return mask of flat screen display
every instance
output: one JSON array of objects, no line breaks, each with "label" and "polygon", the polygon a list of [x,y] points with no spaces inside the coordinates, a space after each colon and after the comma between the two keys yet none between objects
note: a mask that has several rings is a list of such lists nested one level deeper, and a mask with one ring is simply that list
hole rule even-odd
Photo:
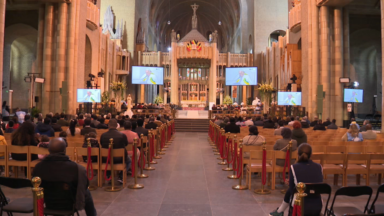
[{"label": "flat screen display", "polygon": [[247,68],[226,68],[226,85],[231,86],[253,85],[257,85],[257,67],[249,67]]},{"label": "flat screen display", "polygon": [[147,67],[133,66],[132,69],[132,84],[140,84],[159,85],[163,85],[164,79],[163,74],[164,76],[164,71],[162,67]]},{"label": "flat screen display", "polygon": [[101,90],[99,89],[77,89],[77,102],[82,103],[100,103],[101,101]]},{"label": "flat screen display", "polygon": [[363,90],[361,89],[344,89],[344,102],[357,103],[362,103],[363,101]]},{"label": "flat screen display", "polygon": [[301,92],[278,92],[278,105],[286,105],[301,106],[302,104],[302,97]]}]

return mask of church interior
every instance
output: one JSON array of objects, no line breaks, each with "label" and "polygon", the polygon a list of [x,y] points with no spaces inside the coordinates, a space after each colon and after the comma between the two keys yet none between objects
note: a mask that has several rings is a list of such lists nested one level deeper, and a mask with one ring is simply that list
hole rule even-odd
[{"label": "church interior", "polygon": [[[17,215],[164,215],[221,215],[311,216],[316,215],[384,215],[383,183],[384,167],[383,89],[384,0],[6,0],[0,0],[0,99],[2,103],[0,138],[0,214]],[[65,162],[62,169],[53,168],[50,176],[48,161]],[[76,173],[74,182],[65,181],[68,173]],[[63,191],[55,191],[57,182],[64,183]]]}]

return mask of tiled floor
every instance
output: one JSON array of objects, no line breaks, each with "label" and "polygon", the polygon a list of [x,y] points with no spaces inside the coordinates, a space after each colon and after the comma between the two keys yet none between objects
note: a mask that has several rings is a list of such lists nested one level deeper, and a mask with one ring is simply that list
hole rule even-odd
[{"label": "tiled floor", "polygon": [[[183,133],[179,132],[176,136],[171,146],[167,150],[163,158],[158,160],[155,171],[146,171],[150,178],[144,179],[139,179],[139,183],[143,184],[146,188],[139,190],[124,189],[119,192],[106,192],[101,188],[91,192],[99,215],[115,216],[153,216],[157,215],[166,216],[189,216],[193,215],[200,216],[211,215],[230,216],[237,215],[246,216],[267,215],[281,204],[283,197],[279,190],[283,187],[277,184],[278,188],[269,195],[262,196],[254,193],[250,190],[236,191],[232,189],[232,185],[238,184],[238,180],[226,179],[229,172],[220,170],[224,167],[217,164],[217,156],[213,155],[212,149],[207,142],[207,133]],[[354,205],[362,209],[367,198],[346,198],[338,199],[338,205]],[[30,190],[16,190],[4,189],[5,194],[12,199],[22,197],[31,197]],[[260,186],[260,177],[254,176],[252,185],[254,189]],[[373,189],[377,191],[377,180],[372,178],[371,185]],[[354,185],[354,177],[350,175],[349,185]],[[132,184],[133,180],[130,176],[128,184]],[[330,184],[332,179],[330,175],[327,181]],[[384,197],[379,202],[384,204]],[[333,187],[334,192],[339,187]],[[81,215],[86,215],[82,210]]]}]

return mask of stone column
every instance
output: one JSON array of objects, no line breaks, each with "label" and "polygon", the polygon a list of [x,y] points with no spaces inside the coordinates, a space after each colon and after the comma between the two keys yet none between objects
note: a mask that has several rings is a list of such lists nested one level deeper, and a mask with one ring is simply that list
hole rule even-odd
[{"label": "stone column", "polygon": [[52,88],[51,89],[52,83],[52,62],[54,58],[52,46],[53,41],[53,37],[54,19],[53,21],[54,13],[54,6],[49,3],[45,5],[45,12],[44,35],[44,45],[43,68],[43,77],[45,78],[45,82],[42,89],[42,95],[44,95],[44,98],[42,98],[42,112],[44,115],[50,112],[52,108],[50,105],[53,99]]},{"label": "stone column", "polygon": [[317,87],[319,84],[319,9],[316,4],[318,0],[311,0],[311,4],[310,9],[311,7],[312,25],[312,33],[311,37],[312,43],[312,74],[310,84],[310,90],[311,98],[310,96],[311,102],[311,110],[309,110],[309,118],[313,119],[313,117],[317,115]]},{"label": "stone column", "polygon": [[75,90],[74,81],[75,68],[76,68],[74,63],[75,59],[75,38],[76,24],[77,16],[76,18],[77,2],[78,0],[72,0],[72,1],[69,8],[68,31],[68,39],[67,56],[67,60],[66,64],[67,68],[66,79],[68,83],[68,100],[67,104],[69,106],[64,108],[66,109],[68,114],[70,114],[74,115],[76,113],[76,109],[75,102],[76,104],[76,99],[72,96]]},{"label": "stone column", "polygon": [[169,53],[171,59],[171,63],[170,67],[171,75],[170,73],[171,79],[171,102],[175,104],[179,104],[179,79],[178,74],[177,59],[176,55],[177,51],[176,52],[177,47],[177,43],[176,42],[172,42],[171,46],[171,50]]},{"label": "stone column", "polygon": [[330,70],[330,43],[329,39],[330,35],[329,22],[329,8],[326,6],[321,6],[320,10],[321,22],[321,82],[323,86],[323,90],[325,93],[325,97],[323,100],[323,114],[322,112],[323,119],[330,117],[330,102],[331,104],[330,96],[331,98],[330,89],[331,91],[330,84],[330,79],[331,75]]},{"label": "stone column", "polygon": [[343,77],[343,66],[344,62],[343,55],[343,19],[342,8],[335,8],[334,11],[334,22],[335,50],[334,56],[335,66],[335,75],[334,79],[335,85],[335,99],[334,110],[336,122],[340,125],[342,125],[343,115],[343,89],[342,85],[339,81],[339,77]]},{"label": "stone column", "polygon": [[[43,65],[44,45],[44,25],[45,9],[45,5],[43,4],[39,7],[38,28],[37,48],[36,61],[36,72],[41,74],[37,75],[37,77],[42,77],[43,73]],[[37,103],[37,107],[40,111],[42,108],[42,85],[44,85],[45,84],[41,84],[35,83],[36,89],[35,96],[39,96],[39,102]]]},{"label": "stone column", "polygon": [[[5,20],[6,6],[6,2],[7,1],[4,0],[0,1],[0,88],[1,92],[2,92],[3,82],[3,64],[4,48],[4,44],[5,26]],[[2,93],[0,95],[0,100],[2,103]]]},{"label": "stone column", "polygon": [[62,98],[60,94],[60,89],[65,78],[66,66],[66,51],[67,29],[67,15],[68,7],[66,3],[59,3],[58,11],[58,15],[57,38],[57,46],[55,56],[56,54],[56,67],[54,83],[55,83],[54,88],[54,112],[61,112],[63,108],[62,105]]},{"label": "stone column", "polygon": [[242,101],[246,107],[247,103],[247,86],[243,86],[242,97]]},{"label": "stone column", "polygon": [[[217,103],[216,102],[216,91],[217,73],[217,65],[216,58],[218,54],[217,55],[216,43],[212,43],[212,56],[210,68],[209,79],[209,102]],[[228,56],[230,56],[229,53]]]},{"label": "stone column", "polygon": [[[382,53],[383,53],[384,53],[384,36],[383,38],[384,32],[384,0],[381,0],[381,27],[382,43]],[[382,92],[384,92],[384,76],[382,76]],[[382,108],[381,106],[382,111],[380,112],[384,113],[384,100],[382,100]],[[384,127],[381,127],[381,132],[384,133]],[[384,70],[384,64],[382,63],[382,73]],[[382,54],[382,62],[383,62],[384,62],[384,55]],[[382,115],[382,122],[384,122],[384,115]]]},{"label": "stone column", "polygon": [[[343,50],[344,56],[343,61],[344,59],[343,72],[343,77],[350,77],[350,51],[349,32],[349,12],[347,8],[345,7],[343,11]],[[343,104],[343,120],[348,120],[348,115],[347,108],[346,104]],[[341,125],[342,125],[342,123],[338,123]]]}]

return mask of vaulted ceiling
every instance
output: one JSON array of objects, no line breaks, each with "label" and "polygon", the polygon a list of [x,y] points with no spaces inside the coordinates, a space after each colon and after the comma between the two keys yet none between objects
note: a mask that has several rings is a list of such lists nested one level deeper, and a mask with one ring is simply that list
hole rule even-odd
[{"label": "vaulted ceiling", "polygon": [[[217,30],[222,40],[227,41],[231,39],[235,33],[236,30],[239,25],[240,17],[240,0],[151,0],[149,18],[150,24],[160,38],[162,38],[162,42],[169,43],[169,34],[173,28],[176,32],[180,31],[181,37],[185,36],[190,31],[192,27],[191,21],[193,13],[191,6],[195,3],[200,6],[196,12],[198,20],[198,29],[205,37],[207,32]],[[172,23],[169,25],[167,24],[168,20]],[[218,25],[219,21],[221,21],[222,25]]]}]

